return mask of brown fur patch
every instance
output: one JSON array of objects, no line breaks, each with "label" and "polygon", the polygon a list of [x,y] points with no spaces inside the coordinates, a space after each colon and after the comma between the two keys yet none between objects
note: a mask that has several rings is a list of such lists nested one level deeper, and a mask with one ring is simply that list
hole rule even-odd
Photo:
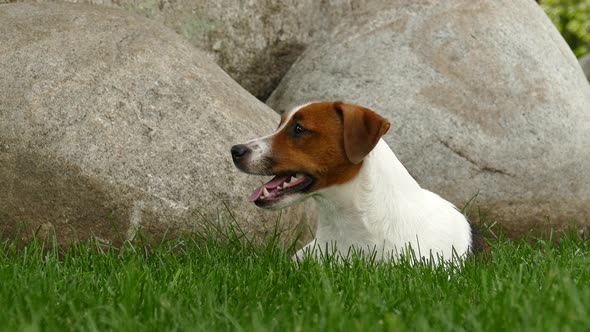
[{"label": "brown fur patch", "polygon": [[[315,191],[333,185],[345,183],[349,181],[357,175],[363,162],[353,163],[347,155],[344,138],[345,122],[342,113],[338,108],[344,106],[351,109],[358,106],[335,102],[322,102],[311,104],[299,110],[291,116],[288,123],[273,137],[272,148],[272,173],[302,172],[312,176],[315,180],[309,191]],[[377,136],[377,141],[371,143],[370,151],[384,132],[380,126],[373,126],[366,130],[371,131],[370,140]],[[362,109],[362,113],[367,112],[367,117],[378,117],[387,123],[387,121],[368,109]],[[287,119],[287,115],[283,114],[279,128]],[[295,132],[297,125],[304,130],[300,133]],[[373,133],[373,129],[378,132]]]},{"label": "brown fur patch", "polygon": [[343,119],[343,136],[345,151],[347,156],[350,161],[356,164],[362,161],[365,156],[372,151],[380,139],[390,128],[390,123],[379,115],[366,108],[355,105],[346,104],[337,101],[334,106],[340,113]]}]

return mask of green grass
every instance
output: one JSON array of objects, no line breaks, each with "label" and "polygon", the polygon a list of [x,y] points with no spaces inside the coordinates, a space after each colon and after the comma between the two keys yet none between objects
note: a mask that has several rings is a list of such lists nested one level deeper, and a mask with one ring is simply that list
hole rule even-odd
[{"label": "green grass", "polygon": [[0,330],[11,331],[171,331],[176,330],[297,331],[392,331],[579,331],[590,330],[590,253],[588,241],[575,236],[565,236],[559,244],[540,240],[512,242],[501,240],[492,242],[490,260],[469,259],[462,266],[447,269],[397,262],[372,263],[357,256],[351,263],[337,264],[303,261],[299,269],[293,264],[287,252],[273,243],[258,246],[241,244],[232,235],[220,241],[194,235],[181,239],[167,242],[149,249],[144,246],[130,244],[116,250],[96,244],[79,244],[60,249],[54,247],[44,248],[40,241],[20,249],[10,240],[0,244]]}]

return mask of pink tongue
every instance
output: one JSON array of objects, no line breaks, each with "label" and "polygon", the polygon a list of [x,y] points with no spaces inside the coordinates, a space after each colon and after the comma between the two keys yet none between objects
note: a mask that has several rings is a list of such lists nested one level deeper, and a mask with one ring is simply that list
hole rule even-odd
[{"label": "pink tongue", "polygon": [[284,182],[289,180],[290,176],[276,176],[268,182],[264,184],[258,188],[250,195],[249,199],[252,203],[253,202],[260,198],[263,192],[263,188],[265,188],[266,187],[269,191],[279,186],[280,185]]}]

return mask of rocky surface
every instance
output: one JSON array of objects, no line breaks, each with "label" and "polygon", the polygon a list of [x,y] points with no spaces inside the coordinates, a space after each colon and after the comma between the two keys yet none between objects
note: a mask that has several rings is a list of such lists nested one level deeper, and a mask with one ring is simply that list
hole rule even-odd
[{"label": "rocky surface", "polygon": [[346,15],[363,11],[387,0],[333,0],[327,1],[305,0],[239,1],[231,0],[74,0],[70,2],[90,3],[104,6],[120,8],[137,13],[162,23],[182,35],[194,45],[202,50],[243,87],[263,101],[267,98],[291,65],[311,41],[322,37]]},{"label": "rocky surface", "polygon": [[586,77],[590,83],[590,54],[587,55],[579,59],[580,65],[581,65]]},{"label": "rocky surface", "polygon": [[[279,120],[275,113],[244,90],[204,55],[171,30],[145,18],[112,9],[88,5],[44,4],[0,4],[0,162],[0,235],[17,234],[26,238],[35,230],[56,235],[59,241],[95,239],[118,242],[133,237],[138,229],[155,237],[181,230],[191,230],[207,221],[225,223],[235,218],[240,226],[252,236],[263,236],[275,226],[280,214],[259,210],[247,202],[248,195],[263,180],[237,172],[232,163],[229,150],[232,145],[271,131]],[[305,220],[301,209],[282,213],[283,227],[291,227]]]},{"label": "rocky surface", "polygon": [[509,236],[548,226],[561,228],[571,224],[590,226],[590,89],[571,50],[539,6],[531,1],[500,0],[496,1],[417,1],[391,0],[391,8],[344,21],[327,41],[311,46],[293,66],[266,104],[280,111],[311,100],[341,100],[366,106],[386,116],[393,124],[385,139],[409,170],[425,188],[433,190],[461,207],[476,194],[479,206],[504,227]]}]

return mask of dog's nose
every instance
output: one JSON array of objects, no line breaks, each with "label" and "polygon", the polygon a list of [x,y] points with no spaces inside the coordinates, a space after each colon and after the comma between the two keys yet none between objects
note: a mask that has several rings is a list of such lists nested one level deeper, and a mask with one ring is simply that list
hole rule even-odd
[{"label": "dog's nose", "polygon": [[245,156],[250,150],[246,145],[240,144],[238,145],[236,145],[232,146],[231,151],[232,156],[234,160],[237,160]]}]

